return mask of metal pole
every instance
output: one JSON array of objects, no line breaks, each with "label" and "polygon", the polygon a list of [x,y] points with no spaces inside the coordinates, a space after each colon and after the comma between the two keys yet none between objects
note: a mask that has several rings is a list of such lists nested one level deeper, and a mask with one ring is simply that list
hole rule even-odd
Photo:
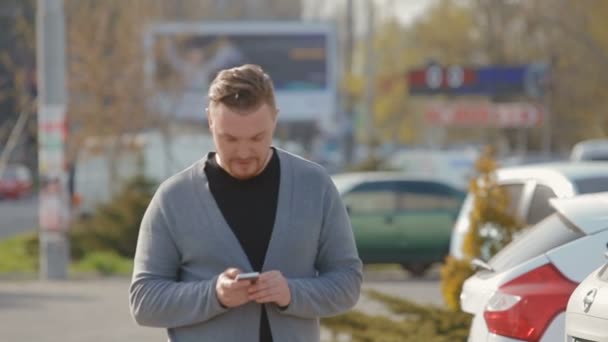
[{"label": "metal pole", "polygon": [[[343,104],[342,108],[345,122],[347,128],[344,136],[345,156],[345,160],[347,165],[353,162],[355,143],[355,133],[356,129],[355,124],[355,119],[353,101],[352,97],[348,90],[343,92],[341,99]],[[352,73],[353,55],[354,19],[354,9],[353,0],[347,0],[346,5],[345,31],[343,35],[345,41],[343,49],[345,65],[343,69],[343,76],[350,76]]]},{"label": "metal pole", "polygon": [[374,1],[366,1],[367,7],[367,27],[365,39],[366,41],[366,56],[365,75],[367,80],[366,85],[366,93],[365,97],[366,105],[365,107],[366,111],[368,139],[369,152],[369,156],[372,157],[376,136],[374,111],[375,93],[375,76],[376,72],[375,67],[376,59],[376,55],[374,47],[375,15]]},{"label": "metal pole", "polygon": [[65,57],[65,30],[63,0],[37,0],[37,50],[38,100],[38,137],[40,186],[39,199],[40,239],[40,278],[50,280],[66,279],[69,260],[69,245],[67,235],[69,212],[65,156],[66,120],[65,114],[67,102],[67,95],[65,77],[66,64]]},{"label": "metal pole", "polygon": [[544,88],[543,96],[542,97],[544,105],[543,122],[543,136],[542,143],[543,153],[546,157],[550,157],[551,153],[552,137],[552,109],[551,102],[552,104],[553,81],[552,76],[553,68],[553,62],[551,62],[549,70],[549,82],[545,81]]}]

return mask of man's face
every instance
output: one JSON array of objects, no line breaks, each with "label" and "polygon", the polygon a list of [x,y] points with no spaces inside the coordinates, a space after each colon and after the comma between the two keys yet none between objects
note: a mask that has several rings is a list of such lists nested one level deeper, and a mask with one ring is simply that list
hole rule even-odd
[{"label": "man's face", "polygon": [[273,134],[276,124],[276,110],[266,104],[253,111],[243,114],[234,111],[220,103],[210,106],[208,115],[209,125],[211,131],[222,168],[235,178],[243,180],[251,178],[260,173],[263,169],[269,153]]}]

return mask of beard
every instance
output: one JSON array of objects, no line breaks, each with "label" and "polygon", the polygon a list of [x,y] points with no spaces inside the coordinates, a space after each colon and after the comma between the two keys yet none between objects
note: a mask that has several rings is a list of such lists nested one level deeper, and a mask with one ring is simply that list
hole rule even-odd
[{"label": "beard", "polygon": [[230,160],[228,173],[233,177],[240,180],[245,180],[250,179],[256,176],[263,171],[263,165],[259,158],[255,158],[241,159],[234,159]]}]

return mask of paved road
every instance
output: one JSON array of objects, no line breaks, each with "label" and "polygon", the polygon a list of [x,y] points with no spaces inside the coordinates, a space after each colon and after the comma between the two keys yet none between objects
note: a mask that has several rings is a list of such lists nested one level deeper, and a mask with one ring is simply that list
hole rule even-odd
[{"label": "paved road", "polygon": [[20,233],[37,230],[38,224],[38,204],[36,196],[21,200],[0,200],[0,239],[8,237]]},{"label": "paved road", "polygon": [[[2,341],[76,342],[87,341],[128,341],[133,342],[166,341],[165,330],[137,327],[130,316],[127,303],[128,278],[105,278],[90,280],[74,280],[55,282],[0,280],[0,328]],[[421,280],[411,280],[401,272],[365,272],[364,289],[373,289],[425,303],[434,302],[439,294],[439,286],[434,273]],[[387,310],[377,303],[363,296],[355,308],[371,314],[388,314]]]},{"label": "paved road", "polygon": [[38,281],[12,282],[0,281],[0,329],[3,341],[77,342],[86,341],[166,341],[165,332],[159,329],[140,328],[133,323],[129,313],[127,298],[128,279],[104,279],[93,281],[39,282]]},{"label": "paved road", "polygon": [[429,270],[428,274],[420,278],[415,278],[411,277],[405,272],[399,269],[377,271],[366,269],[364,271],[364,275],[363,290],[374,290],[391,295],[413,300],[422,304],[430,304],[443,307],[444,303],[440,289],[440,284],[439,265]]}]

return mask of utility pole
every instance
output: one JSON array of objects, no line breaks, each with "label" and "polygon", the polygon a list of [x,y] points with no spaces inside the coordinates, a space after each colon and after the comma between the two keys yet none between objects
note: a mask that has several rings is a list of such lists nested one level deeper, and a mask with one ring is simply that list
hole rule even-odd
[{"label": "utility pole", "polygon": [[[355,125],[354,106],[353,99],[348,89],[345,89],[342,94],[341,98],[342,102],[343,117],[346,128],[344,136],[344,148],[346,164],[350,164],[353,160],[355,144]],[[354,38],[354,7],[353,0],[346,0],[345,21],[343,37],[344,41],[343,51],[345,64],[343,70],[343,76],[352,75],[353,68]]]},{"label": "utility pole", "polygon": [[369,155],[371,158],[374,154],[376,135],[374,110],[376,78],[376,71],[375,67],[376,59],[376,54],[374,46],[375,18],[375,8],[374,1],[365,1],[367,8],[367,25],[365,39],[366,44],[365,75],[366,81],[365,97],[366,123],[367,137],[369,149]]},{"label": "utility pole", "polygon": [[69,243],[67,235],[69,212],[65,155],[65,141],[67,133],[66,117],[67,97],[65,74],[66,67],[65,52],[65,28],[63,0],[37,0],[37,50],[38,100],[38,136],[40,189],[39,193],[40,253],[40,278],[47,280],[58,280],[67,278],[67,270],[69,262]]}]

